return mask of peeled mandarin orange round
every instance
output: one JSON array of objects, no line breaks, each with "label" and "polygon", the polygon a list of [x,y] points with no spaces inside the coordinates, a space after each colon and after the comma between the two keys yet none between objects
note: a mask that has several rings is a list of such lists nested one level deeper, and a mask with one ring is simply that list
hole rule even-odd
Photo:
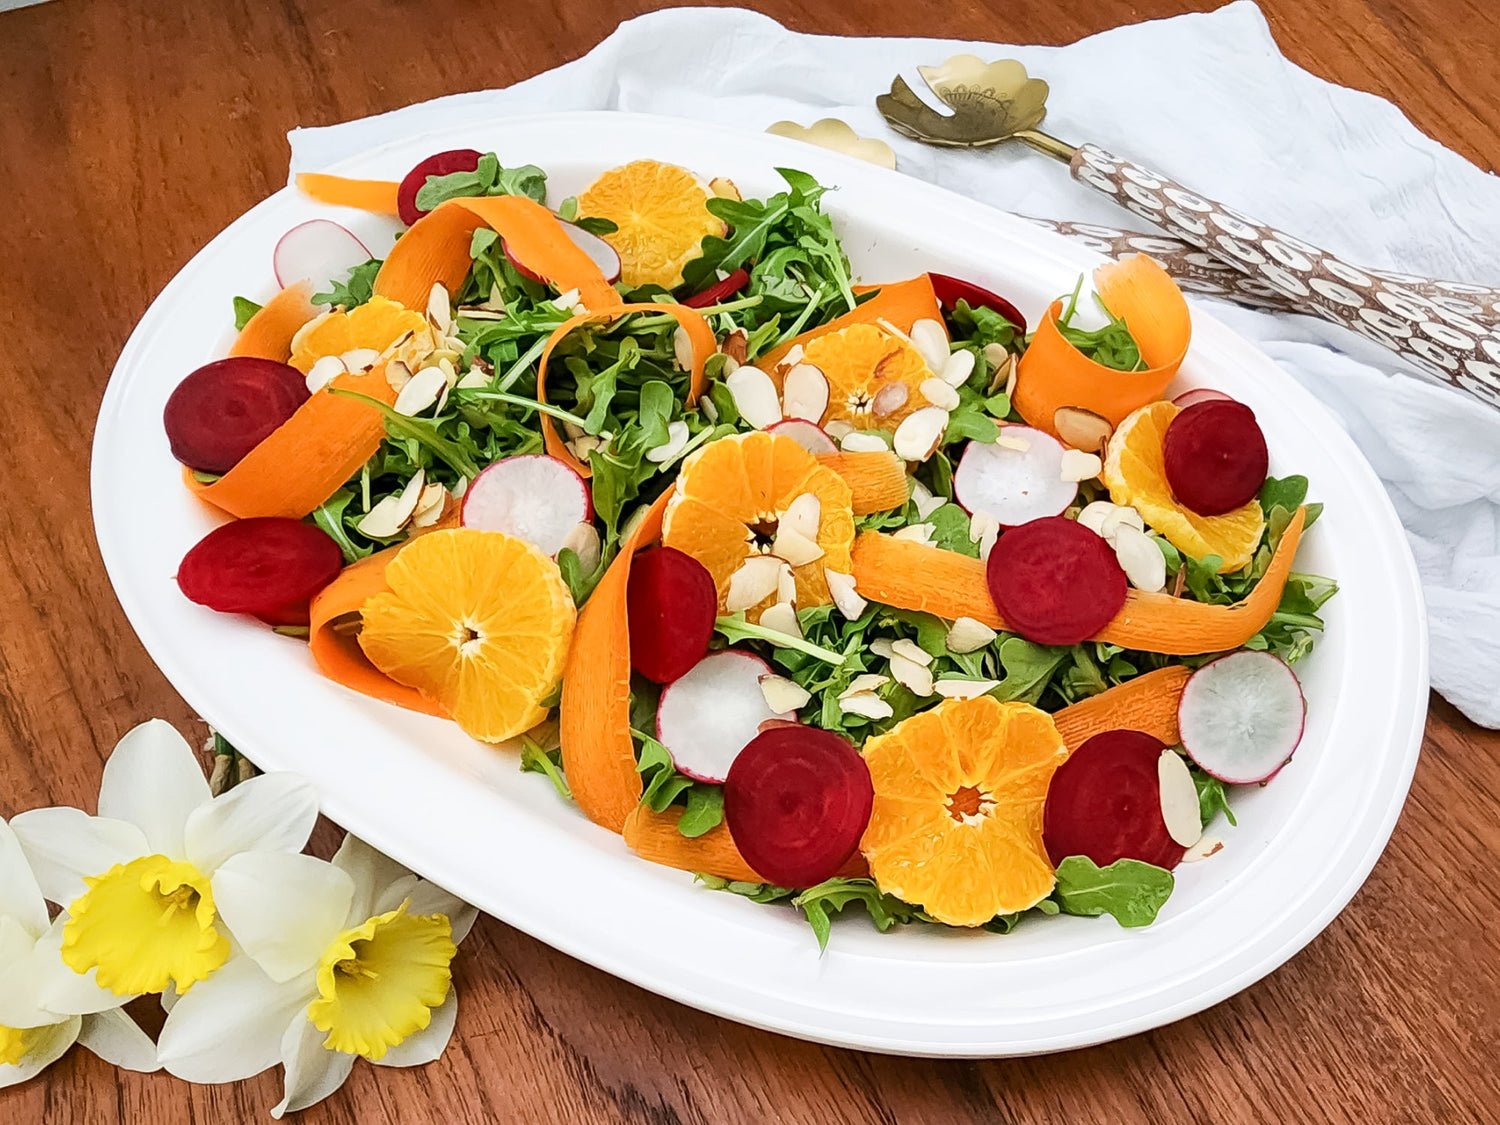
[{"label": "peeled mandarin orange round", "polygon": [[[728,436],[709,443],[684,461],[674,495],[664,514],[662,543],[700,561],[714,579],[720,613],[730,612],[727,599],[732,577],[755,556],[785,557],[795,582],[794,603],[799,609],[831,602],[824,569],[849,573],[854,526],[850,485],[791,438],[758,431]],[[746,610],[747,621],[758,622],[761,612],[781,599],[774,590]],[[796,547],[790,534],[783,538],[782,532],[798,532]]]},{"label": "peeled mandarin orange round", "polygon": [[428,324],[424,315],[387,298],[375,296],[370,301],[351,310],[326,313],[310,322],[294,336],[290,364],[306,374],[320,357],[342,354],[355,349],[372,349],[380,353],[405,334],[425,330]]},{"label": "peeled mandarin orange round", "polygon": [[561,676],[576,617],[575,605],[556,565],[525,541],[499,532],[457,529],[430,532],[407,543],[386,569],[387,590],[364,603],[359,643],[366,656],[381,672],[445,708],[465,731],[481,741],[499,742],[533,728],[547,716],[541,701],[553,692]]},{"label": "peeled mandarin orange round", "polygon": [[819,368],[829,383],[829,402],[820,424],[840,421],[859,429],[880,429],[892,431],[913,411],[929,404],[919,389],[923,381],[935,377],[914,345],[871,324],[859,324],[815,338],[806,345],[801,361]]},{"label": "peeled mandarin orange round", "polygon": [[1257,499],[1222,515],[1200,516],[1175,499],[1166,472],[1163,449],[1166,430],[1181,408],[1168,401],[1159,401],[1140,408],[1125,418],[1111,437],[1102,475],[1113,503],[1135,507],[1145,521],[1179,550],[1197,559],[1213,554],[1221,558],[1220,574],[1239,570],[1250,562],[1265,530],[1264,514]]},{"label": "peeled mandarin orange round", "polygon": [[1043,841],[1043,807],[1052,775],[1067,757],[1067,749],[1049,714],[1029,705],[983,697],[946,703],[903,720],[888,732],[867,741],[863,749],[875,791],[873,810],[860,847],[881,890],[914,905],[949,925],[978,926],[1001,914],[1025,910],[1050,894],[1056,878]]},{"label": "peeled mandarin orange round", "polygon": [[602,236],[621,257],[621,280],[630,288],[653,283],[670,289],[682,283],[682,267],[697,254],[704,236],[723,236],[726,224],[707,210],[710,188],[688,169],[652,160],[638,160],[606,172],[578,196],[578,216],[605,218],[615,223],[618,230]]}]

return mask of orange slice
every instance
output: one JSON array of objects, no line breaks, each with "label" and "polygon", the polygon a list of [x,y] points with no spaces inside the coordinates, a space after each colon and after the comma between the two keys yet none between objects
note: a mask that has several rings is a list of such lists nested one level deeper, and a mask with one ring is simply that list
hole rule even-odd
[{"label": "orange slice", "polygon": [[621,256],[623,282],[630,288],[653,283],[670,289],[682,283],[682,267],[698,254],[703,237],[724,235],[726,227],[705,205],[712,192],[698,177],[684,168],[651,160],[638,160],[605,173],[578,196],[578,212],[581,217],[603,217],[616,223],[617,231],[602,236]]},{"label": "orange slice", "polygon": [[817,337],[806,344],[801,361],[821,369],[829,385],[829,403],[820,421],[825,426],[836,420],[859,429],[880,429],[891,431],[916,409],[929,404],[918,388],[933,374],[914,345],[871,324],[855,324],[836,332]]},{"label": "orange slice", "polygon": [[[718,592],[720,613],[728,612],[726,598],[732,576],[754,555],[770,553],[782,519],[793,502],[808,493],[817,498],[819,511],[815,542],[821,553],[817,558],[790,566],[795,582],[795,604],[799,609],[831,602],[824,569],[849,573],[854,526],[850,485],[791,438],[758,432],[728,436],[709,443],[684,462],[673,499],[664,513],[662,543],[693,556],[711,572]],[[778,601],[774,592],[746,611],[747,620],[758,621],[762,611]]]},{"label": "orange slice", "polygon": [[372,664],[391,679],[413,688],[448,712],[468,734],[486,742],[504,741],[539,724],[548,712],[540,703],[558,686],[576,618],[574,603],[556,565],[526,542],[499,532],[456,529],[427,534],[408,543],[387,565],[384,577],[390,591],[377,594],[364,603],[359,644]]},{"label": "orange slice", "polygon": [[1050,893],[1056,878],[1042,839],[1044,801],[1053,774],[1066,758],[1068,751],[1050,715],[1030,705],[983,697],[948,702],[905,719],[885,734],[869,740],[862,749],[876,790],[871,817],[860,847],[881,890],[920,907],[949,925],[978,926],[1001,914],[1028,909]]},{"label": "orange slice", "polygon": [[428,329],[425,316],[385,297],[375,296],[368,302],[348,311],[332,311],[310,321],[293,337],[289,363],[305,374],[319,358],[343,353],[355,349],[371,349],[380,353],[408,332],[416,332]]},{"label": "orange slice", "polygon": [[1141,408],[1125,418],[1111,438],[1102,476],[1116,504],[1134,506],[1148,525],[1162,534],[1175,548],[1199,560],[1210,554],[1221,557],[1220,574],[1239,570],[1251,561],[1265,530],[1264,514],[1257,499],[1221,516],[1200,516],[1176,501],[1165,473],[1163,447],[1166,429],[1180,409],[1169,401],[1160,401]]}]

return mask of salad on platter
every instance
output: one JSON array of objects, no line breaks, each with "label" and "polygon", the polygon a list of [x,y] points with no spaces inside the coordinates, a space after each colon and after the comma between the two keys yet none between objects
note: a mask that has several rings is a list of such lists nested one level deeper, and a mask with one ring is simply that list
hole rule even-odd
[{"label": "salad on platter", "polygon": [[534,773],[646,860],[691,873],[707,887],[799,909],[826,945],[833,914],[858,904],[882,931],[907,922],[1008,932],[1024,917],[1109,913],[1125,927],[1151,923],[1172,891],[1177,864],[1211,858],[1223,845],[1205,830],[1230,811],[1235,787],[1269,782],[1298,748],[1306,707],[1294,666],[1312,650],[1334,581],[1294,570],[1296,548],[1319,513],[1303,476],[1270,477],[1268,448],[1251,408],[1211,388],[1167,396],[1192,339],[1188,306],[1171,277],[1145,255],[1103,265],[1029,324],[1007,299],[967,280],[935,273],[871,282],[854,274],[813,177],[780,168],[781,191],[746,200],[733,183],[648,159],[603,172],[585,191],[549,206],[546,172],[470,149],[433,155],[395,183],[303,174],[297,187],[318,202],[396,216],[405,227],[382,259],[328,217],[294,226],[270,252],[280,290],[262,306],[236,296],[234,346],[185,377],[165,403],[164,426],[187,488],[228,519],[185,554],[176,577],[184,596],[214,611],[251,616],[309,650],[320,673],[351,691],[451,721]]}]

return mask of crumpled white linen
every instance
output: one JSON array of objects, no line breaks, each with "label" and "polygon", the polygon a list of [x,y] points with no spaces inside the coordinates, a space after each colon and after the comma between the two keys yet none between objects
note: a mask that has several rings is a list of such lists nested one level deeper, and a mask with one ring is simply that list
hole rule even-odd
[{"label": "crumpled white linen", "polygon": [[[975,151],[936,149],[896,136],[882,123],[873,102],[899,70],[920,90],[913,68],[967,50],[988,58],[1013,56],[1051,83],[1047,128],[1074,143],[1090,140],[1363,265],[1459,281],[1500,284],[1500,181],[1423,135],[1388,101],[1322,81],[1282,57],[1256,4],[1242,0],[1217,10],[1118,28],[1060,48],[931,39],[847,38],[795,34],[765,16],[738,9],[671,8],[628,21],[584,57],[505,89],[454,95],[359,121],[291,132],[292,172],[320,169],[391,136],[503,114],[595,108],[661,113],[757,129],[782,119],[842,118],[862,135],[886,138],[897,151],[900,170],[1020,214],[1146,229],[1142,221],[1068,177],[1066,170],[1017,146]],[[1259,345],[1339,416],[1380,476],[1403,521],[1421,573],[1429,613],[1432,685],[1478,723],[1500,728],[1500,411],[1411,372],[1374,344],[1315,318],[1254,312],[1215,301],[1212,311]]]}]

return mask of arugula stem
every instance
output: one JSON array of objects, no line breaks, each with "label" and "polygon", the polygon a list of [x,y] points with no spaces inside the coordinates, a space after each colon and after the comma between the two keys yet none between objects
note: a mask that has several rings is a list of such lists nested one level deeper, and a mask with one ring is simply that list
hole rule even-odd
[{"label": "arugula stem", "polygon": [[731,641],[743,639],[754,639],[763,641],[777,647],[795,650],[836,666],[841,665],[845,659],[843,654],[759,625],[749,623],[734,614],[716,618],[715,629]]},{"label": "arugula stem", "polygon": [[459,447],[437,435],[431,423],[402,415],[386,404],[377,399],[362,393],[329,386],[327,393],[362,401],[379,411],[384,419],[388,430],[409,438],[424,446],[456,472],[470,479],[478,475],[479,469]]},{"label": "arugula stem", "polygon": [[[693,310],[705,316],[739,311],[757,306],[764,300],[761,295],[753,295],[715,305],[703,307]],[[632,325],[632,330],[639,328],[655,328],[677,323],[676,318],[668,314],[652,314],[640,313]]]},{"label": "arugula stem", "polygon": [[501,392],[508,391],[530,365],[538,360],[546,344],[547,336],[543,336],[535,341],[530,348],[515,361],[495,385],[494,389]]},{"label": "arugula stem", "polygon": [[535,410],[565,422],[570,422],[584,429],[588,428],[587,420],[562,409],[536,400],[499,391],[480,390],[472,393],[472,397],[484,400],[501,402],[523,408]]},{"label": "arugula stem", "polygon": [[1325,625],[1319,617],[1308,615],[1276,611],[1271,615],[1270,622],[1305,628],[1316,629],[1322,629]]}]

